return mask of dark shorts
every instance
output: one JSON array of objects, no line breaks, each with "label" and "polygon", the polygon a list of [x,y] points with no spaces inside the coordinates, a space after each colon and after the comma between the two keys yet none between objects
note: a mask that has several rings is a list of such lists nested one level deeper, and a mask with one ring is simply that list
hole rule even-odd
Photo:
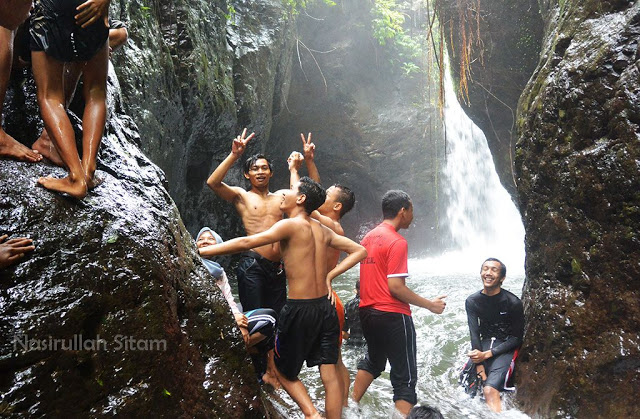
[{"label": "dark shorts", "polygon": [[261,308],[272,308],[278,316],[286,300],[286,274],[283,266],[281,262],[274,262],[267,259],[255,252],[246,252],[240,262],[236,271],[238,282],[238,287],[239,297],[242,309],[246,311]]},{"label": "dark shorts", "polygon": [[[483,385],[492,387],[500,391],[504,391],[505,383],[514,354],[514,352],[508,352],[490,358],[484,361],[485,373],[487,375],[487,379]],[[483,352],[487,350],[491,347],[491,340],[484,340],[482,343]],[[493,344],[494,348],[502,342],[496,341]]]},{"label": "dark shorts", "polygon": [[250,335],[257,333],[264,335],[265,339],[257,345],[261,351],[267,352],[266,351],[273,348],[276,322],[276,314],[274,310],[270,309],[254,309],[256,310],[251,310],[244,313],[248,321],[248,326],[247,328]]},{"label": "dark shorts", "polygon": [[385,368],[388,360],[391,367],[390,378],[394,393],[393,401],[404,400],[414,405],[418,402],[415,390],[417,379],[416,335],[414,325],[411,316],[399,313],[385,312],[365,307],[360,309],[360,319],[363,332],[368,348],[365,358],[358,362],[357,368],[368,372],[377,378]]},{"label": "dark shorts", "polygon": [[288,380],[296,380],[305,359],[308,367],[325,364],[336,364],[338,359],[338,348],[339,326],[335,307],[331,305],[330,300],[324,296],[319,298],[307,300],[292,300],[288,299],[280,314],[277,328],[275,346],[275,364],[278,369]]},{"label": "dark shorts", "polygon": [[77,61],[88,61],[102,48],[107,44],[109,28],[105,24],[104,20],[100,20],[84,29],[75,23],[76,7],[86,0],[38,0],[32,14],[30,28],[30,50],[35,51],[44,51],[50,56],[60,61],[66,62]]}]

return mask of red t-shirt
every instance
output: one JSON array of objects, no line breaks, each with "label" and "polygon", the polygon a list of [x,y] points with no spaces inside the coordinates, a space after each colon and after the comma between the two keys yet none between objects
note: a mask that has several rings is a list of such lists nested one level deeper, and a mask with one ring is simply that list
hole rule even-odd
[{"label": "red t-shirt", "polygon": [[368,256],[360,262],[360,307],[369,307],[382,311],[412,315],[409,304],[402,302],[391,295],[388,284],[388,277],[408,277],[407,263],[408,255],[408,245],[406,239],[402,236],[389,224],[383,222],[368,233],[361,242],[368,252]]}]

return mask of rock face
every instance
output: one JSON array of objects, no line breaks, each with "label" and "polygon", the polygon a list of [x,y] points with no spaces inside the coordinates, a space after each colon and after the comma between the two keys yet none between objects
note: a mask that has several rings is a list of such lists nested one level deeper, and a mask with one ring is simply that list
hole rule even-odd
[{"label": "rock face", "polygon": [[[98,161],[97,175],[105,181],[80,202],[35,186],[37,177],[51,174],[64,177],[64,170],[43,163],[33,164],[0,160],[0,232],[31,237],[37,248],[20,263],[0,272],[0,413],[4,416],[36,416],[99,417],[117,415],[128,417],[263,417],[265,413],[250,362],[227,303],[199,259],[192,241],[168,192],[163,172],[139,150],[140,137],[131,118],[121,113],[117,85],[110,85],[110,116]],[[30,145],[38,137],[40,129],[32,79],[18,77],[13,79],[6,121],[7,131]]]},{"label": "rock face", "polygon": [[[452,72],[459,86],[462,74],[461,63],[463,52],[469,54],[468,94],[461,94],[459,100],[466,113],[485,134],[502,184],[512,195],[516,196],[516,181],[514,175],[514,153],[517,136],[516,129],[516,111],[519,98],[538,61],[544,25],[539,11],[538,0],[463,0],[457,1],[435,0],[449,50]],[[469,49],[463,47],[463,42],[469,42]]]},{"label": "rock face", "polygon": [[[278,0],[234,2],[231,10],[226,2],[197,0],[188,2],[178,0],[144,10],[137,1],[113,5],[112,14],[130,21],[130,43],[113,58],[122,83],[125,107],[140,127],[144,151],[166,171],[170,191],[189,230],[194,233],[203,225],[209,225],[227,238],[244,233],[233,207],[215,196],[205,183],[208,176],[230,151],[231,139],[245,127],[256,133],[245,155],[262,152],[273,158],[275,171],[271,190],[288,186],[287,157],[292,150],[301,150],[299,133],[313,132],[318,148],[317,162],[325,185],[339,182],[351,187],[357,194],[357,208],[345,218],[348,236],[356,237],[360,225],[377,221],[381,218],[380,198],[387,189],[404,188],[414,197],[417,220],[424,228],[417,240],[433,247],[438,223],[437,166],[444,160],[440,118],[436,110],[436,90],[432,98],[427,95],[433,82],[424,75],[407,77],[389,65],[393,58],[372,37],[370,2],[352,0],[330,7],[319,1],[316,7],[296,16]],[[237,163],[225,178],[229,184],[242,186],[246,183]]]},{"label": "rock face", "polygon": [[527,276],[524,292],[527,326],[518,376],[519,398],[529,413],[578,417],[639,417],[640,411],[636,398],[640,391],[640,162],[640,3],[636,1],[590,1],[541,1],[546,27],[541,61],[522,96],[519,109],[516,165],[520,203],[526,230]]}]

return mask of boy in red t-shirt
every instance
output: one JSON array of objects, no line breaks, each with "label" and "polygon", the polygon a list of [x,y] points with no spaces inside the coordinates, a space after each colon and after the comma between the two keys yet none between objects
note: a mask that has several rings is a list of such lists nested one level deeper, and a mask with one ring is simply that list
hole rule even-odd
[{"label": "boy in red t-shirt", "polygon": [[441,314],[445,307],[444,296],[439,296],[432,300],[421,297],[412,291],[406,286],[408,250],[407,240],[397,230],[408,228],[413,218],[413,206],[408,194],[399,190],[390,190],[382,198],[383,222],[367,234],[361,243],[367,250],[368,256],[360,263],[360,319],[368,350],[365,358],[359,362],[353,393],[354,400],[358,403],[371,383],[385,368],[387,359],[391,366],[390,378],[394,391],[395,408],[405,417],[417,401],[415,389],[417,378],[416,353],[416,335],[411,315],[410,304],[426,308],[437,314]]}]

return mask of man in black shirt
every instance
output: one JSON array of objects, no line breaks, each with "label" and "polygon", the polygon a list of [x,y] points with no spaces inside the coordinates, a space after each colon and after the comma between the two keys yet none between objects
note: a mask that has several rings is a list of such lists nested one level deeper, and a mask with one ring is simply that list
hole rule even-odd
[{"label": "man in black shirt", "polygon": [[483,392],[489,408],[497,413],[501,411],[500,391],[504,390],[504,385],[514,352],[522,343],[524,328],[523,305],[519,298],[507,290],[502,290],[501,286],[506,276],[506,266],[500,261],[494,258],[489,258],[482,265],[480,273],[483,284],[483,290],[477,292],[468,297],[465,303],[471,338],[472,350],[467,354],[477,366],[477,371],[485,382]]}]

